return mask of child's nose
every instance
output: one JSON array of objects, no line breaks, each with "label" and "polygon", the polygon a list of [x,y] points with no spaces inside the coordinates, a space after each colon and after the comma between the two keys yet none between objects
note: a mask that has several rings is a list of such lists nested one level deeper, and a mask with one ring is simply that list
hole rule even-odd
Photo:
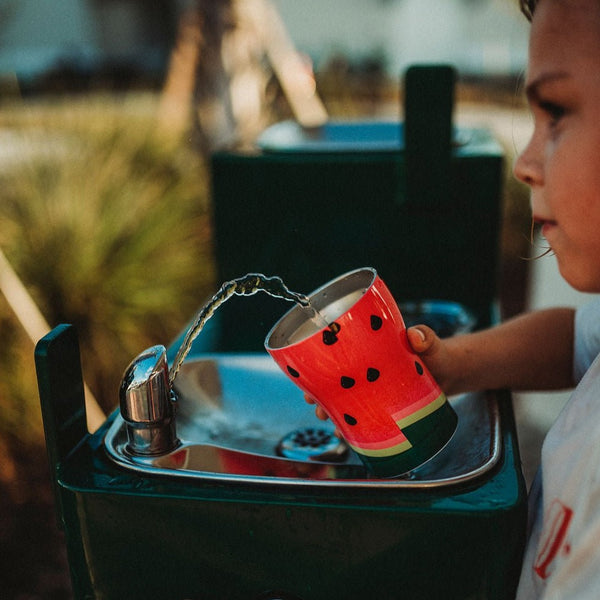
[{"label": "child's nose", "polygon": [[522,182],[530,186],[540,185],[542,183],[543,171],[541,163],[539,159],[539,154],[536,150],[536,140],[533,136],[528,145],[518,156],[513,165],[513,173],[516,178]]}]

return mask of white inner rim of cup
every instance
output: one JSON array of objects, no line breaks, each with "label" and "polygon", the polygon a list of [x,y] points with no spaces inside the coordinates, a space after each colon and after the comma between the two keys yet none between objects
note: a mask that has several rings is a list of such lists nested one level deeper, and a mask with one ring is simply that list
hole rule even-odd
[{"label": "white inner rim of cup", "polygon": [[[373,268],[368,267],[355,270],[342,275],[322,286],[309,295],[311,307],[306,308],[296,305],[290,310],[276,323],[268,334],[265,343],[266,348],[274,350],[298,343],[321,331],[326,325],[330,324],[350,309],[374,283],[377,273]],[[312,309],[318,311],[317,315]]]}]

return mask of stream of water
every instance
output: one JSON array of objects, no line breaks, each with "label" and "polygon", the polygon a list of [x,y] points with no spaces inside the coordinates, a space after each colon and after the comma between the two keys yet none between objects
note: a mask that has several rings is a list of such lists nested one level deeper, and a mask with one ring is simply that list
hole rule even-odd
[{"label": "stream of water", "polygon": [[202,330],[207,321],[211,318],[218,307],[234,295],[252,295],[260,291],[264,292],[271,296],[294,302],[303,308],[312,311],[311,319],[319,329],[330,326],[316,309],[312,307],[308,296],[289,290],[280,277],[276,276],[269,277],[258,273],[250,273],[242,277],[225,282],[211,299],[201,308],[187,332],[174,360],[169,373],[169,382],[171,386],[191,348],[194,341]]}]

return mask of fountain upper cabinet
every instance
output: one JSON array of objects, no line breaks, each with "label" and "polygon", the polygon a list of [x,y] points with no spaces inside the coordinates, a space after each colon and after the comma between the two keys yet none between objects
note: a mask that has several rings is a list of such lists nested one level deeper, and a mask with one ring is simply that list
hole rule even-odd
[{"label": "fountain upper cabinet", "polygon": [[[487,130],[459,128],[451,124],[454,76],[448,67],[414,67],[405,77],[405,121],[328,122],[322,128],[307,130],[292,122],[278,123],[265,131],[252,151],[228,151],[215,154],[211,161],[215,247],[218,280],[222,282],[250,271],[279,275],[292,290],[307,293],[342,273],[361,267],[373,266],[398,300],[444,299],[458,302],[475,311],[478,327],[489,324],[497,294],[503,160],[503,150]],[[280,303],[258,300],[237,302],[225,308],[210,343],[215,350],[260,350],[266,334],[283,311]]]}]

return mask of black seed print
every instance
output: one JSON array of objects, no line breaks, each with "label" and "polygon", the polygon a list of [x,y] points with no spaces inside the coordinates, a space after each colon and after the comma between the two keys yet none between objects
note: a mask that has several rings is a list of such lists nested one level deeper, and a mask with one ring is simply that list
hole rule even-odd
[{"label": "black seed print", "polygon": [[419,362],[415,361],[415,366],[416,370],[419,375],[423,375],[424,371],[422,366]]},{"label": "black seed print", "polygon": [[379,370],[378,370],[374,368],[368,368],[367,371],[367,379],[369,382],[373,382],[377,380],[378,379],[380,374]]},{"label": "black seed print", "polygon": [[340,382],[342,387],[346,389],[348,389],[355,385],[355,381],[352,377],[342,376]]},{"label": "black seed print", "polygon": [[335,344],[338,340],[338,339],[335,333],[329,329],[325,329],[322,334],[322,339],[324,344],[327,345],[331,345]]},{"label": "black seed print", "polygon": [[298,378],[299,376],[299,372],[292,368],[291,366],[287,365],[287,370],[290,375],[295,378]]},{"label": "black seed print", "polygon": [[382,318],[376,315],[371,315],[370,319],[371,329],[375,331],[379,330],[382,326],[383,323]]},{"label": "black seed print", "polygon": [[348,414],[344,413],[344,419],[346,422],[348,424],[352,426],[356,425],[357,423],[357,419],[352,416]]}]

